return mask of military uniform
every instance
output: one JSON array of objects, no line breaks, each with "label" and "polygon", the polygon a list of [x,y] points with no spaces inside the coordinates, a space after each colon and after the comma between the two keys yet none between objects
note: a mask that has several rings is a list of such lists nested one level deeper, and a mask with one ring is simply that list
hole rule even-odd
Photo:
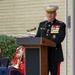
[{"label": "military uniform", "polygon": [[[48,39],[51,40],[56,43],[56,47],[48,47],[48,63],[49,63],[49,65],[53,65],[53,64],[55,65],[54,63],[57,63],[63,61],[64,59],[63,58],[62,46],[61,46],[61,42],[64,40],[64,37],[65,37],[65,27],[67,26],[65,25],[66,24],[60,21],[57,20],[57,19],[54,19],[54,21],[51,22],[48,22],[48,21],[44,21],[39,24],[38,31],[37,31],[36,37],[44,37]],[[51,74],[51,75],[56,75],[56,74]],[[56,66],[57,66],[57,65]],[[50,69],[49,69],[50,70]]]}]

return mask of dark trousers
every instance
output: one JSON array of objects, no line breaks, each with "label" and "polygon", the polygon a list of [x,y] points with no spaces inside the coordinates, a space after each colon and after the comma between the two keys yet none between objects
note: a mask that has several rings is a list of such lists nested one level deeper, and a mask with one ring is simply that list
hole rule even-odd
[{"label": "dark trousers", "polygon": [[8,75],[8,68],[6,67],[0,67],[0,75]]},{"label": "dark trousers", "polygon": [[57,62],[55,63],[49,63],[48,66],[48,73],[50,70],[51,75],[60,75],[60,67]]},{"label": "dark trousers", "polygon": [[11,66],[10,67],[6,68],[8,67],[0,67],[0,75],[23,75],[19,70],[14,68]]}]

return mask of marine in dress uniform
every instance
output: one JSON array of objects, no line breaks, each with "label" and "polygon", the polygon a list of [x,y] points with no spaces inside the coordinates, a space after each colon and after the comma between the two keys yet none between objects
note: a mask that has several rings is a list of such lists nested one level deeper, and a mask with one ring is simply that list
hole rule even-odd
[{"label": "marine in dress uniform", "polygon": [[[49,20],[44,21],[39,23],[38,31],[37,32],[36,37],[44,37],[50,40],[51,40],[56,43],[56,47],[48,47],[48,71],[50,71],[51,75],[60,75],[60,63],[64,60],[63,55],[61,42],[64,40],[65,36],[65,27],[66,27],[65,23],[56,19],[56,12],[59,7],[55,5],[49,5],[45,6],[45,9],[48,16],[47,17]],[[53,14],[55,14],[54,19],[51,20],[51,18]],[[51,15],[48,15],[49,14]]]}]

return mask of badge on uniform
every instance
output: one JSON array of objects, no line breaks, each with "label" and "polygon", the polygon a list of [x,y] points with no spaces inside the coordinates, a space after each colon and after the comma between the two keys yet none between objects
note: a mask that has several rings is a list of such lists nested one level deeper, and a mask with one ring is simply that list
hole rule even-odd
[{"label": "badge on uniform", "polygon": [[60,26],[58,25],[53,25],[51,29],[51,33],[59,33]]},{"label": "badge on uniform", "polygon": [[40,28],[41,30],[45,30],[45,28]]},{"label": "badge on uniform", "polygon": [[56,35],[53,35],[53,38],[56,38]]}]

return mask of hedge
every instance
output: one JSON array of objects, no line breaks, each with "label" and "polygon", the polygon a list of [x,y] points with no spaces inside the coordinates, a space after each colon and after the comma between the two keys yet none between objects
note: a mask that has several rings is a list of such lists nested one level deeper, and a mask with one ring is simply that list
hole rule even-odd
[{"label": "hedge", "polygon": [[10,61],[13,57],[17,47],[19,46],[15,43],[16,37],[4,35],[0,35],[0,47],[2,50],[2,57],[4,58],[6,58],[4,57],[9,58]]}]

